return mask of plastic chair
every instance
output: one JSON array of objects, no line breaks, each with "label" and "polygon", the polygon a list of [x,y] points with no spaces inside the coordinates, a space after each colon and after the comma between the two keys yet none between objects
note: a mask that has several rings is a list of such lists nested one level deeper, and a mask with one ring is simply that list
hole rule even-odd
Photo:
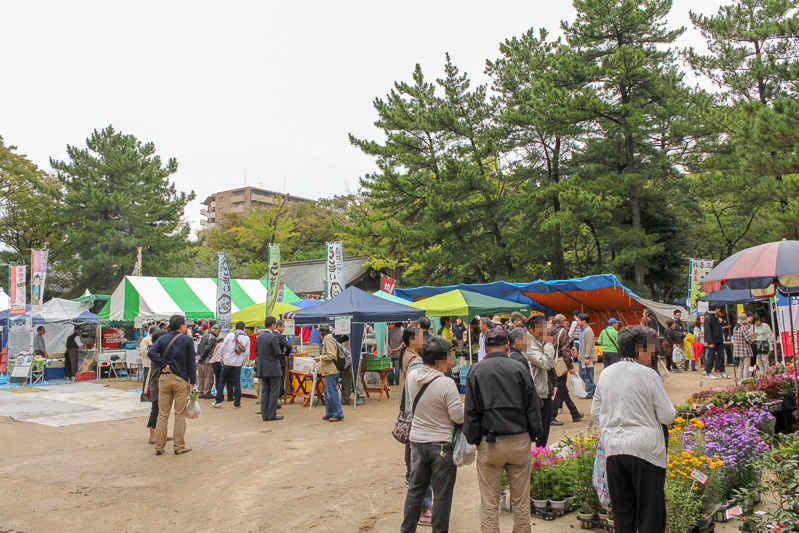
[{"label": "plastic chair", "polygon": [[34,359],[31,366],[30,379],[30,384],[33,385],[39,383],[44,383],[45,379],[45,373],[46,359]]}]

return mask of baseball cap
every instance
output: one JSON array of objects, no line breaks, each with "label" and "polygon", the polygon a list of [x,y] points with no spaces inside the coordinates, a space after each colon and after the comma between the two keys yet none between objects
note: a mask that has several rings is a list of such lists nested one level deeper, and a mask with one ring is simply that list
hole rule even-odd
[{"label": "baseball cap", "polygon": [[495,327],[486,333],[485,342],[486,346],[501,346],[509,343],[508,336],[504,329]]},{"label": "baseball cap", "polygon": [[608,325],[611,325],[617,323],[621,323],[620,321],[615,318],[610,318],[608,321]]}]

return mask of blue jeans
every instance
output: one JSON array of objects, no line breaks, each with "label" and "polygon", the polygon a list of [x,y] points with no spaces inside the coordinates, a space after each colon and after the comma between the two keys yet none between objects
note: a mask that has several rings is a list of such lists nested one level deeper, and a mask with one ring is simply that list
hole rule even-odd
[{"label": "blue jeans", "polygon": [[589,396],[593,396],[596,386],[594,379],[594,367],[585,367],[584,368],[580,360],[579,365],[579,374],[585,383],[586,387],[586,391]]},{"label": "blue jeans", "polygon": [[338,386],[339,374],[331,374],[325,376],[325,386],[324,390],[325,406],[325,415],[331,418],[343,418],[343,413],[338,390]]}]

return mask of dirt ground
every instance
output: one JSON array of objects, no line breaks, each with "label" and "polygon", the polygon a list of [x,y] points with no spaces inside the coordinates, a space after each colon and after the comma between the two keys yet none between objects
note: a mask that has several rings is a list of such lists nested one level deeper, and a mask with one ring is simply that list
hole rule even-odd
[{"label": "dirt ground", "polygon": [[[333,425],[321,420],[324,407],[315,407],[311,413],[297,404],[282,408],[283,422],[262,423],[254,399],[245,399],[240,410],[226,402],[221,409],[210,409],[211,400],[203,400],[203,413],[200,420],[188,420],[187,442],[194,450],[186,455],[174,456],[169,442],[166,455],[156,456],[147,441],[146,417],[54,428],[0,417],[0,502],[0,531],[48,532],[95,531],[151,532],[155,531],[398,532],[405,494],[403,448],[390,434],[398,409],[398,394],[378,402],[375,395],[355,411],[345,406],[345,421]],[[474,465],[459,469],[451,516],[451,531],[458,533],[479,532],[479,493]],[[674,403],[682,402],[696,390],[732,381],[707,381],[698,371],[672,375],[665,384]],[[577,400],[579,409],[588,415],[584,421],[572,424],[567,413],[559,418],[567,424],[552,429],[551,444],[590,425],[590,400]],[[545,533],[580,529],[574,513],[550,523],[533,517],[533,531]],[[511,531],[511,515],[502,513],[502,531]],[[115,388],[139,388],[137,382],[111,382]],[[732,524],[718,524],[716,532],[735,531]]]}]

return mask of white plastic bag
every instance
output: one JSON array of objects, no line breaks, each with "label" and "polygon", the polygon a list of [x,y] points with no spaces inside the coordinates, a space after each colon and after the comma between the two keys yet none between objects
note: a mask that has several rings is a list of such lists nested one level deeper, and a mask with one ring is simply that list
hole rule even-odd
[{"label": "white plastic bag", "polygon": [[453,449],[453,463],[459,467],[469,465],[475,461],[476,455],[476,446],[469,444],[461,431],[459,431]]},{"label": "white plastic bag", "polygon": [[197,395],[192,395],[189,400],[187,405],[186,412],[186,418],[191,419],[199,419],[201,415],[201,409],[200,404],[197,400]]},{"label": "white plastic bag", "polygon": [[675,365],[679,365],[685,363],[686,359],[687,359],[686,355],[682,349],[678,346],[674,346],[672,354],[672,360]]},{"label": "white plastic bag", "polygon": [[585,384],[581,377],[576,374],[571,374],[570,379],[572,387],[572,394],[579,399],[583,399],[587,398],[588,394],[586,390]]}]

